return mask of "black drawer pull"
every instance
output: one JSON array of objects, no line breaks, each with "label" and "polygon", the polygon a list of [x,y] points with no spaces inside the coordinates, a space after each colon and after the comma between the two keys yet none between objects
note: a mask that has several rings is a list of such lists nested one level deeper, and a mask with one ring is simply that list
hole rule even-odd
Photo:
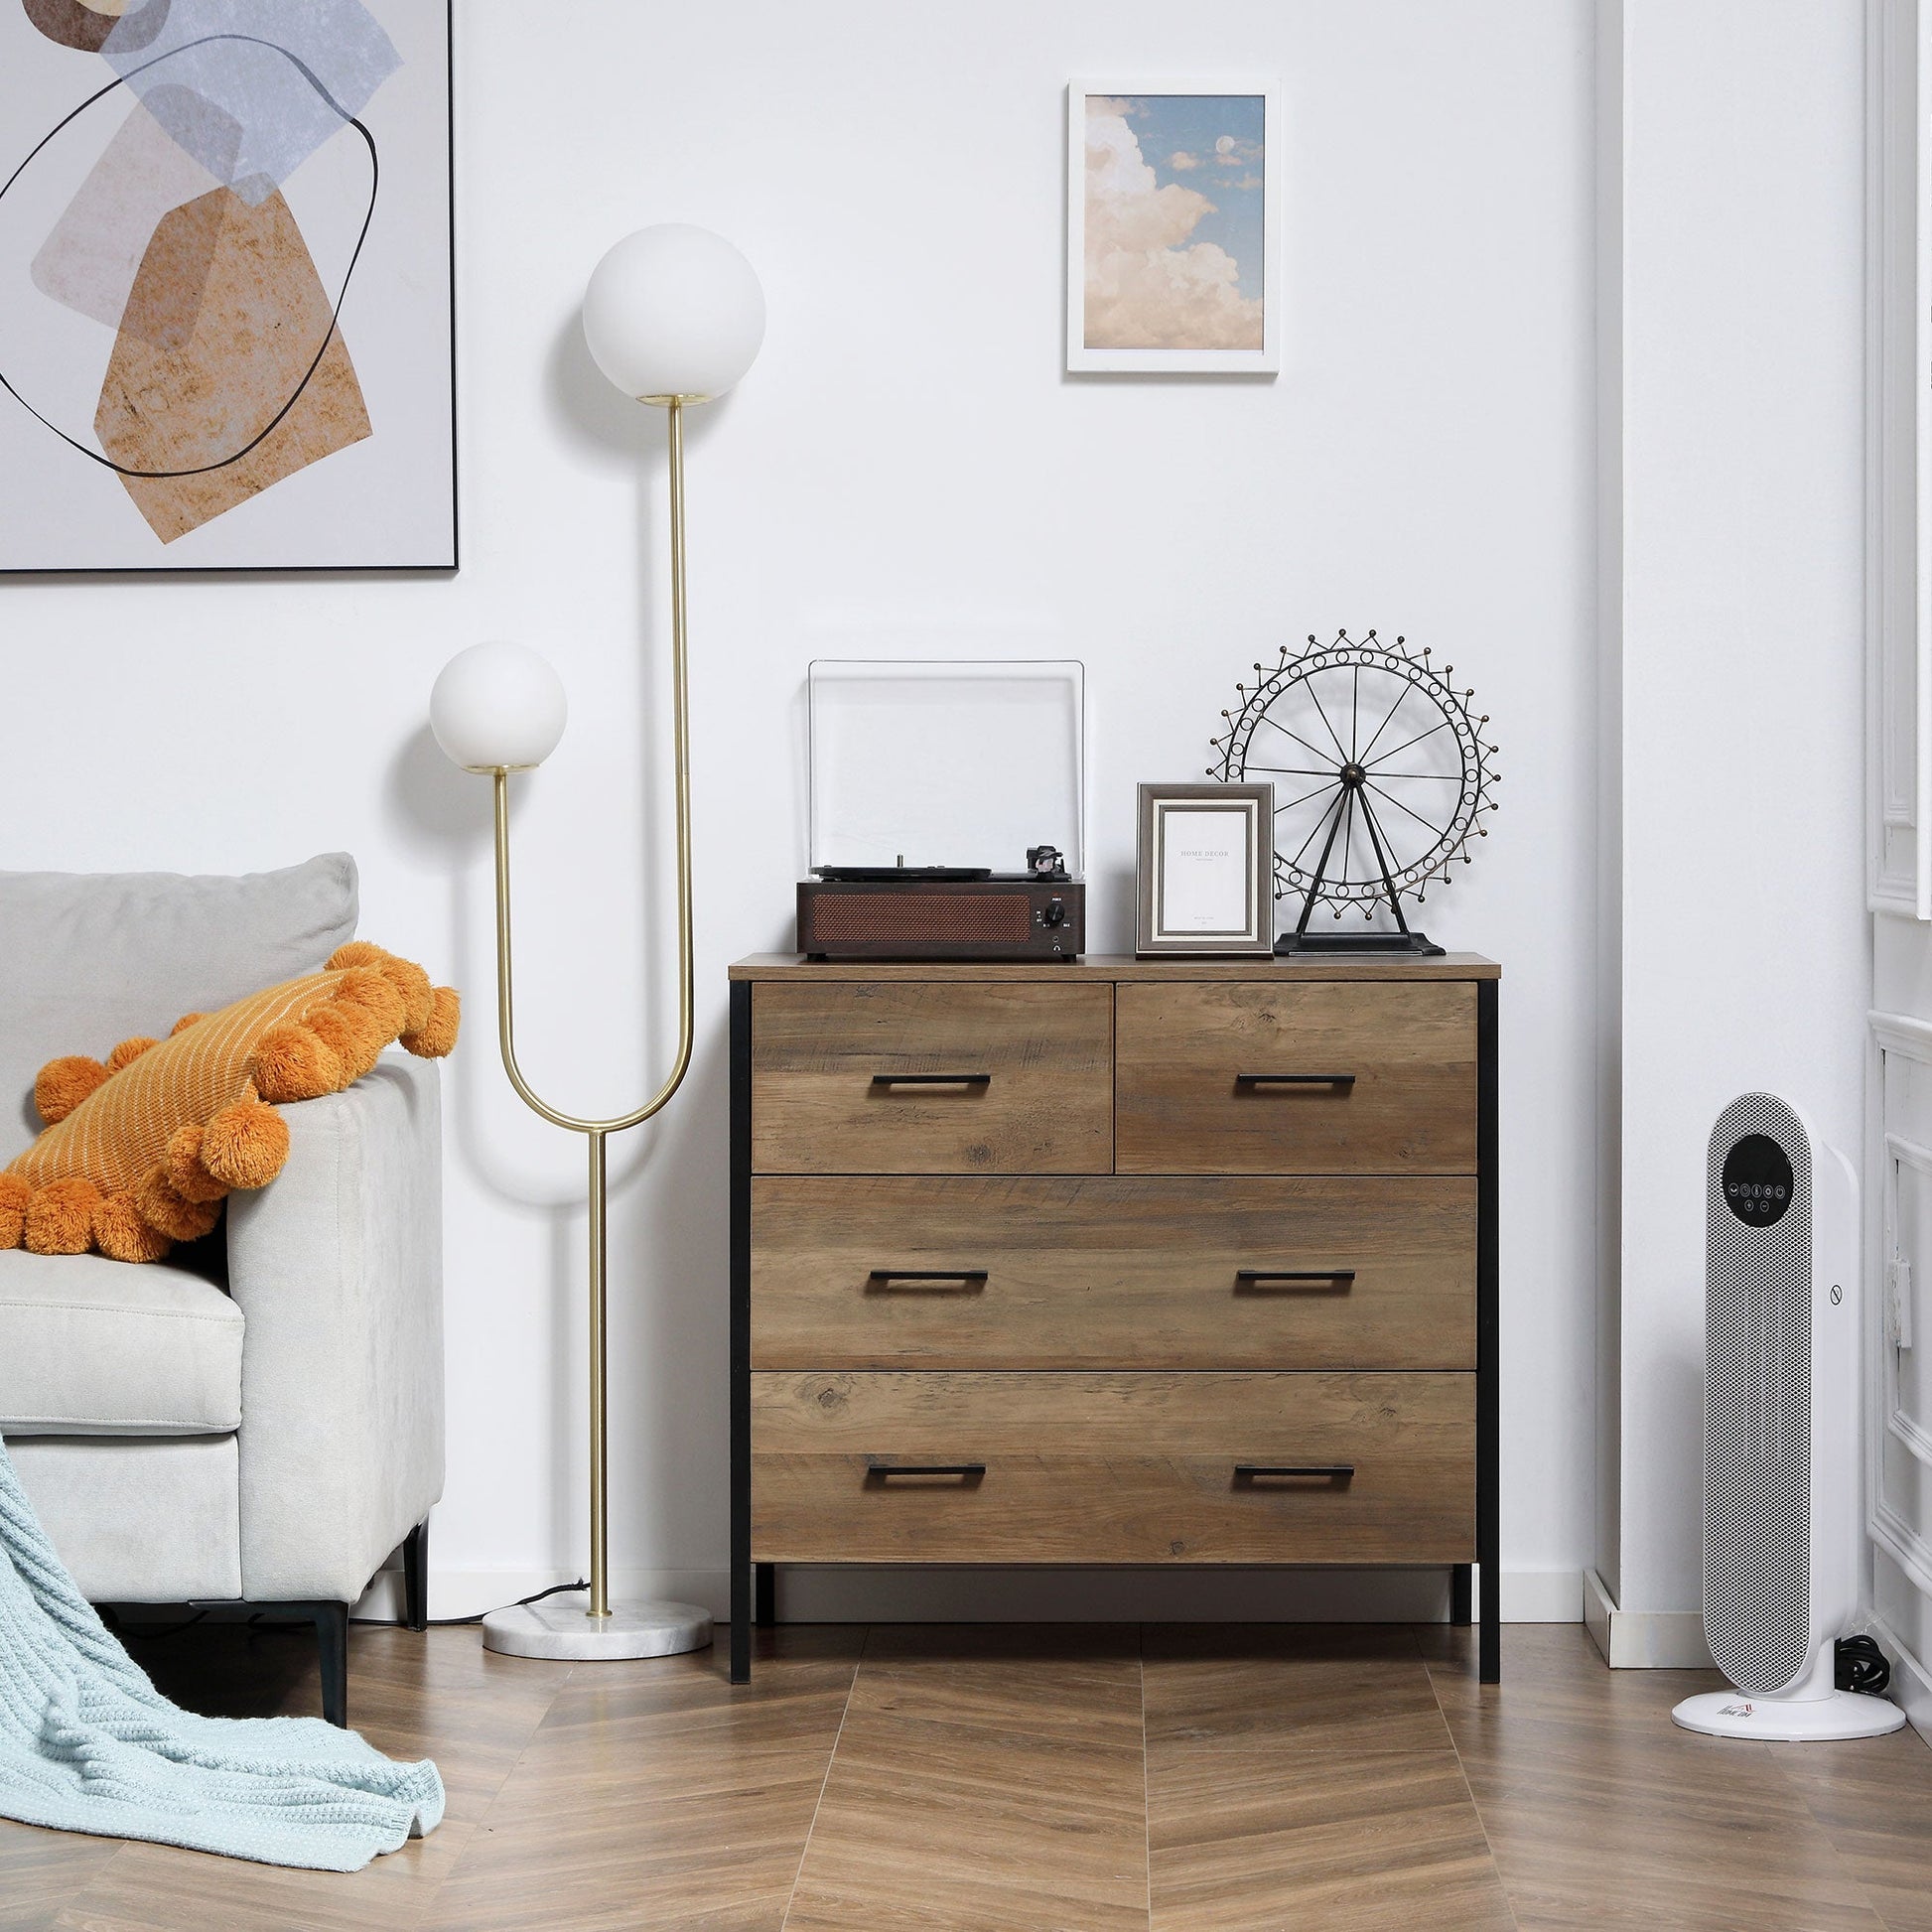
[{"label": "black drawer pull", "polygon": [[987,1473],[984,1462],[934,1463],[884,1463],[875,1461],[869,1464],[866,1473],[866,1484],[876,1486],[896,1477],[958,1478],[968,1484],[976,1484]]},{"label": "black drawer pull", "polygon": [[989,1278],[986,1270],[920,1270],[875,1269],[868,1274],[866,1290],[868,1294],[909,1293],[916,1294],[976,1294],[984,1289]]},{"label": "black drawer pull", "polygon": [[992,1074],[981,1072],[965,1073],[929,1073],[876,1074],[871,1077],[871,1085],[876,1089],[889,1089],[900,1086],[953,1087],[984,1088],[990,1086]]},{"label": "black drawer pull", "polygon": [[1235,1465],[1234,1476],[1236,1484],[1250,1484],[1267,1478],[1324,1480],[1338,1487],[1347,1485],[1354,1473],[1354,1466],[1347,1464],[1280,1465],[1240,1463]]},{"label": "black drawer pull", "polygon": [[1356,1271],[1352,1269],[1312,1270],[1281,1270],[1241,1269],[1235,1275],[1235,1293],[1264,1293],[1281,1289],[1319,1289],[1334,1293],[1345,1293],[1355,1281]]},{"label": "black drawer pull", "polygon": [[1343,1091],[1351,1089],[1357,1079],[1353,1073],[1237,1073],[1234,1080],[1237,1088],[1257,1089],[1267,1087],[1290,1086],[1320,1087]]}]

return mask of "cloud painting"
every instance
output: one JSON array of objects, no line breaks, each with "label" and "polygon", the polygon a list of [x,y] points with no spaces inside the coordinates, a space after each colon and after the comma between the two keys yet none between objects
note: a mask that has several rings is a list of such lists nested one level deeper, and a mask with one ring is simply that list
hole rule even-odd
[{"label": "cloud painting", "polygon": [[1084,98],[1082,343],[1090,350],[1261,351],[1265,340],[1266,203],[1264,184],[1265,96],[1260,94],[1087,94]]}]

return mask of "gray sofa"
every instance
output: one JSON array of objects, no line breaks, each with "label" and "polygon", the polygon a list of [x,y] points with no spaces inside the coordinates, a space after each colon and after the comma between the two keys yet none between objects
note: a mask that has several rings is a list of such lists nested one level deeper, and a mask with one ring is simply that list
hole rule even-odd
[{"label": "gray sofa", "polygon": [[[0,1250],[0,1433],[49,1534],[85,1594],[104,1605],[190,1604],[238,1615],[268,1606],[314,1618],[321,1639],[325,1715],[346,1723],[346,1612],[388,1556],[402,1548],[406,1622],[424,1625],[427,1516],[444,1482],[439,1091],[437,1063],[391,1052],[347,1092],[282,1108],[292,1140],[283,1173],[260,1193],[233,1195],[215,1235],[150,1266]],[[175,1020],[320,966],[356,928],[356,873],[347,855],[329,855],[284,871],[241,878],[0,873],[0,1167],[19,1155],[37,1132],[30,1091],[38,1066],[64,1052],[101,1056],[124,1036],[166,1034]]]}]

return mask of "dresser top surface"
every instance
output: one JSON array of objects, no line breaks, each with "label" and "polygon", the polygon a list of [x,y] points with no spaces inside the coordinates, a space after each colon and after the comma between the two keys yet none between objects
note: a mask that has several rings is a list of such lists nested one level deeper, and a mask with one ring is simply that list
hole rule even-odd
[{"label": "dresser top surface", "polygon": [[1468,981],[1500,979],[1501,966],[1475,953],[1451,953],[1438,957],[1356,955],[1305,958],[1136,958],[1131,956],[1087,955],[1075,961],[954,962],[815,961],[796,954],[755,954],[735,962],[729,970],[732,981],[928,981],[970,980],[984,982],[1046,981],[1062,984],[1173,981]]}]

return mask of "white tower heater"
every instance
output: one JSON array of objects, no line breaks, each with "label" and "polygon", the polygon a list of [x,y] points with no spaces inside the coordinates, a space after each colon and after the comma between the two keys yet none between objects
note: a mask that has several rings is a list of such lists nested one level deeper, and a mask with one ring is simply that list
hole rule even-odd
[{"label": "white tower heater", "polygon": [[1752,1092],[1730,1103],[1713,1129],[1707,1159],[1707,1360],[1703,1558],[1703,1615],[1712,1656],[1736,1691],[1693,1696],[1672,1711],[1678,1725],[1715,1735],[1792,1741],[1871,1736],[1899,1727],[1904,1714],[1883,1699],[1834,1689],[1835,1639],[1849,1631],[1857,1609],[1860,1567],[1860,1311],[1856,1175],[1846,1157],[1822,1143],[1798,1109],[1774,1095]]}]

